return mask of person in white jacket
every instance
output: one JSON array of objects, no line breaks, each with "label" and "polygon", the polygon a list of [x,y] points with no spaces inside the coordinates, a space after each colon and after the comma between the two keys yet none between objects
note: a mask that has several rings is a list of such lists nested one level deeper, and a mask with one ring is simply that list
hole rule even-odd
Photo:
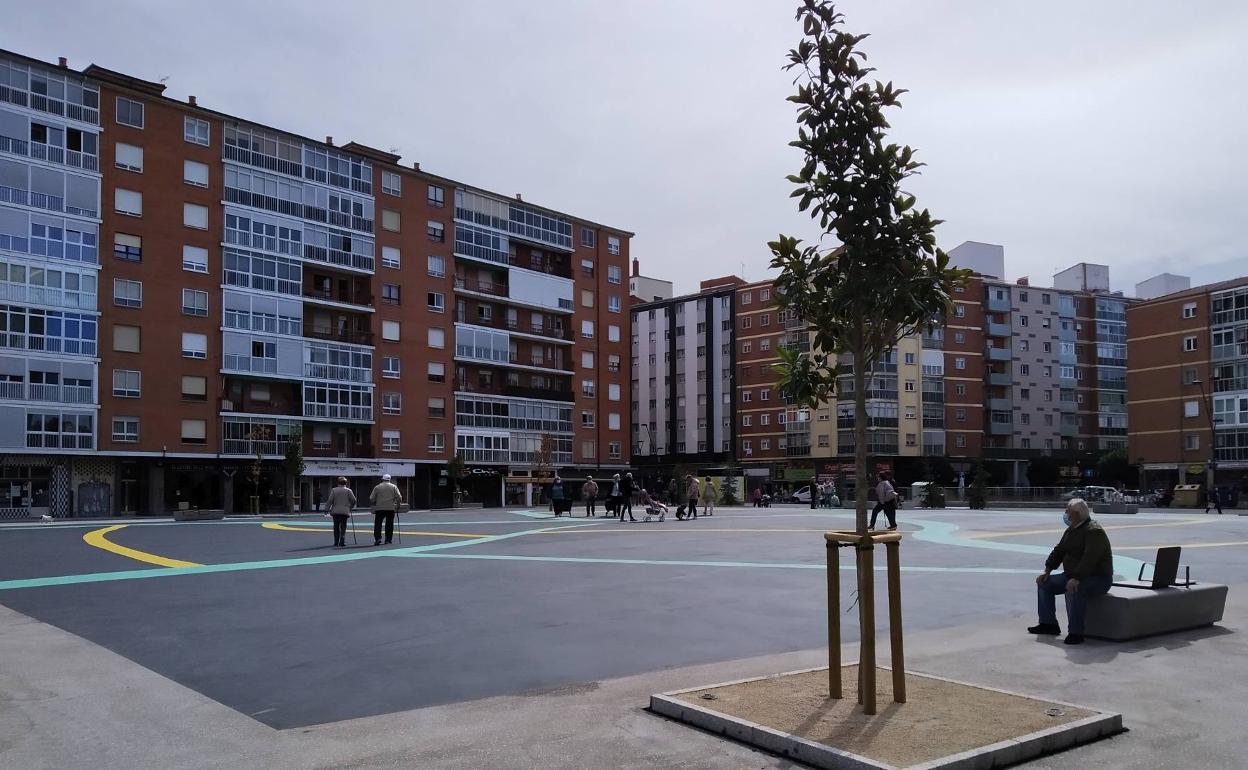
[{"label": "person in white jacket", "polygon": [[885,514],[889,523],[888,530],[896,530],[896,512],[898,495],[892,483],[892,474],[888,471],[884,471],[879,474],[879,482],[876,488],[877,504],[872,513],[869,528],[874,529],[881,509]]},{"label": "person in white jacket", "polygon": [[381,545],[383,521],[385,525],[385,543],[390,544],[393,536],[395,513],[404,500],[397,486],[393,484],[389,474],[383,474],[381,482],[372,491],[370,498],[374,514],[374,532],[375,546]]}]

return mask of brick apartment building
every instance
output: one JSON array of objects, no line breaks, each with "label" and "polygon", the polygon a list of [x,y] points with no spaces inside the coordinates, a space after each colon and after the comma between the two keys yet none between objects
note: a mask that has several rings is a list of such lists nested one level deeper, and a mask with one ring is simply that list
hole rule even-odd
[{"label": "brick apartment building", "polygon": [[631,233],[441,177],[364,144],[314,140],[165,96],[162,85],[94,66],[78,71],[0,51],[0,296],[5,304],[0,354],[0,482],[10,495],[0,502],[0,517],[164,511],[181,506],[243,510],[254,490],[247,476],[258,454],[265,507],[285,507],[282,456],[298,436],[308,465],[298,494],[305,509],[324,497],[333,476],[346,475],[361,489],[385,472],[400,480],[415,507],[449,502],[445,463],[457,452],[467,461],[466,485],[475,499],[492,504],[528,501],[535,463],[577,475],[628,466],[628,286],[624,283]]},{"label": "brick apartment building", "polygon": [[1173,291],[1136,303],[1127,309],[1129,457],[1142,467],[1142,485],[1164,490],[1175,484],[1191,484],[1235,490],[1236,496],[1248,487],[1248,276],[1198,287]]}]

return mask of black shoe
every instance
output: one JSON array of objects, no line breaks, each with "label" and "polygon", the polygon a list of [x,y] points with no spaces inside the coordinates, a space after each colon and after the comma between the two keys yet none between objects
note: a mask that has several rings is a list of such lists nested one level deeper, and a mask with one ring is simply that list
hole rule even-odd
[{"label": "black shoe", "polygon": [[1069,633],[1064,640],[1064,644],[1069,645],[1076,645],[1084,643],[1085,637],[1081,634]]},{"label": "black shoe", "polygon": [[374,543],[374,546],[379,546],[382,544],[380,539],[376,539]]},{"label": "black shoe", "polygon": [[392,544],[392,541],[388,539],[383,542],[386,544]]},{"label": "black shoe", "polygon": [[1060,626],[1056,624],[1043,623],[1027,628],[1029,633],[1039,635],[1049,635],[1056,636],[1061,634]]}]

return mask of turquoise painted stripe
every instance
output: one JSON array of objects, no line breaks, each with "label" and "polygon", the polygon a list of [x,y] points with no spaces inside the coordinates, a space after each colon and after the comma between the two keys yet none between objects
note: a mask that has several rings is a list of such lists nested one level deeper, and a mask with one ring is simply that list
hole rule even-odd
[{"label": "turquoise painted stripe", "polygon": [[[826,570],[826,565],[821,563],[779,563],[757,562],[630,559],[579,557],[531,556],[509,555],[426,553],[397,554],[413,558],[435,558],[477,560],[566,563],[656,566],[679,566],[770,569]],[[957,573],[1034,574],[1036,570],[1011,568],[967,567],[902,566],[902,571],[932,573]],[[856,566],[851,563],[841,563],[841,571],[856,571]],[[882,562],[874,566],[877,572],[884,572],[887,566]]]}]

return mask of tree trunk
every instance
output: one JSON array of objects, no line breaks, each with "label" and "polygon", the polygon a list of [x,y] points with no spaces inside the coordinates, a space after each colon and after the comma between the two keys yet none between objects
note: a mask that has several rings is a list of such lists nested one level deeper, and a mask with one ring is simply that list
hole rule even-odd
[{"label": "tree trunk", "polygon": [[855,413],[854,429],[855,445],[856,507],[856,532],[863,534],[867,533],[868,519],[867,509],[868,499],[867,455],[866,430],[867,419],[866,408],[866,366],[863,340],[865,335],[861,319],[858,324],[853,353],[854,359],[854,391]]}]

